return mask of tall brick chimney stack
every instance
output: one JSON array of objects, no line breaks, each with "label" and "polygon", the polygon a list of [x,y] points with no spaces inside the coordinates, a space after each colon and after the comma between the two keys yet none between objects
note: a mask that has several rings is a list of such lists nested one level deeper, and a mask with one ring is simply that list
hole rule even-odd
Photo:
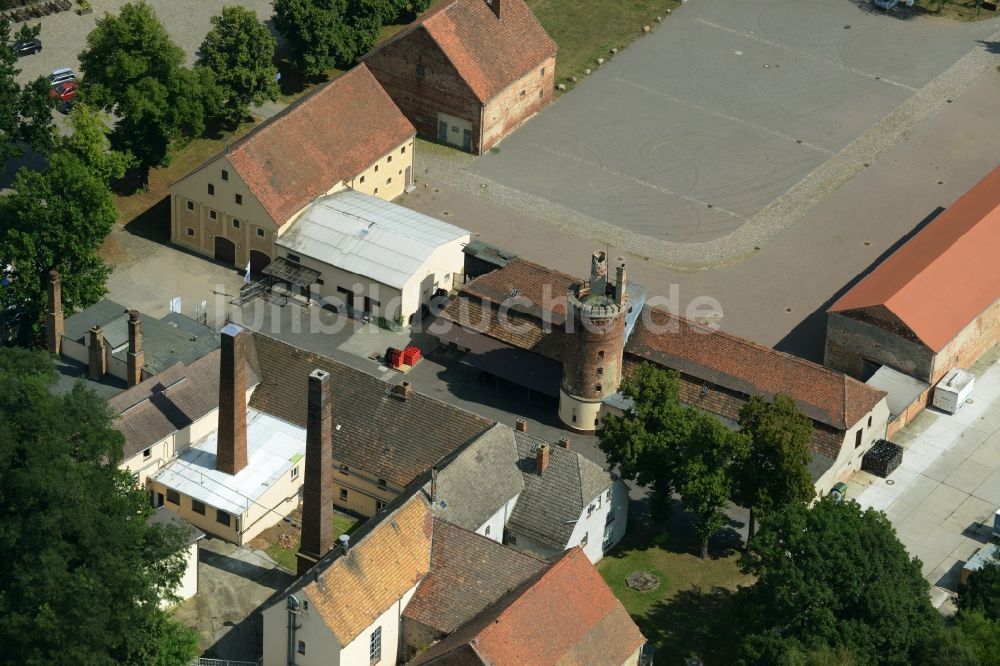
[{"label": "tall brick chimney stack", "polygon": [[141,382],[142,378],[142,369],[144,365],[144,354],[142,348],[142,337],[140,316],[137,310],[129,310],[128,331],[127,376],[126,378],[128,387],[132,387]]},{"label": "tall brick chimney stack", "polygon": [[107,373],[107,360],[105,350],[105,344],[103,330],[100,326],[96,325],[89,330],[88,363],[88,376],[94,380],[99,380]]},{"label": "tall brick chimney stack", "polygon": [[221,348],[217,450],[217,470],[234,476],[247,466],[246,402],[246,384],[244,350],[244,331],[239,325],[228,324],[221,330]]},{"label": "tall brick chimney stack", "polygon": [[301,543],[297,556],[297,575],[302,576],[321,558],[333,548],[333,517],[332,408],[330,400],[330,376],[328,372],[316,368],[308,377],[307,434],[303,496]]},{"label": "tall brick chimney stack", "polygon": [[551,451],[549,445],[543,443],[539,445],[536,451],[536,470],[539,475],[543,474],[549,465]]},{"label": "tall brick chimney stack", "polygon": [[49,273],[48,294],[48,310],[46,320],[47,348],[49,352],[59,354],[61,350],[61,339],[64,331],[63,312],[61,302],[61,275],[56,271],[52,269]]},{"label": "tall brick chimney stack", "polygon": [[493,12],[496,16],[498,20],[501,19],[501,9],[500,5],[502,0],[485,0],[487,5]]}]

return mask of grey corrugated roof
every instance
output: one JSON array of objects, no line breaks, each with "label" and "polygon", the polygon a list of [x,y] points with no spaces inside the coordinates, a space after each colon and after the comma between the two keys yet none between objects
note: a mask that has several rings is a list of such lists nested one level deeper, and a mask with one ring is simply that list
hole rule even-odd
[{"label": "grey corrugated roof", "polygon": [[524,481],[524,488],[508,522],[509,529],[548,546],[561,549],[565,547],[583,510],[612,484],[613,478],[608,472],[578,453],[551,444],[549,464],[543,475],[536,472],[536,448],[545,441],[523,432],[515,432],[519,458],[518,465]]},{"label": "grey corrugated roof", "polygon": [[[435,516],[471,531],[475,531],[508,501],[519,494],[524,488],[523,477],[517,465],[519,457],[513,430],[506,425],[496,424],[449,461],[437,472]],[[424,488],[430,493],[430,482]]]},{"label": "grey corrugated roof", "polygon": [[[452,241],[469,236],[470,232],[387,201],[351,190],[345,190],[318,200],[305,211],[277,241],[278,245],[321,262],[358,275],[362,275],[396,288],[402,288],[425,263],[438,248]],[[445,273],[451,268],[438,267]]]}]

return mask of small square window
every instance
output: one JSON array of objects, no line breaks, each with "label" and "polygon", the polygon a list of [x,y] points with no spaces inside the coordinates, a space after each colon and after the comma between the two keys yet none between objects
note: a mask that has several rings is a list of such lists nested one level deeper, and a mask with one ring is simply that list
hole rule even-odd
[{"label": "small square window", "polygon": [[595,387],[595,391],[600,392],[602,391],[602,384],[596,384]]},{"label": "small square window", "polygon": [[387,158],[387,163],[391,163],[392,161],[392,155],[389,155]]},{"label": "small square window", "polygon": [[603,350],[598,352],[598,358],[604,358],[605,354],[605,353]]},{"label": "small square window", "polygon": [[525,97],[527,91],[523,90],[521,91],[520,92],[520,97]]},{"label": "small square window", "polygon": [[385,509],[386,505],[386,502],[381,500],[375,500],[375,504],[376,512],[379,512]]},{"label": "small square window", "polygon": [[290,470],[290,478],[293,480],[297,479],[299,475],[299,468],[300,467],[296,466]]},{"label": "small square window", "polygon": [[588,544],[589,538],[589,533],[585,533],[580,542],[581,547],[582,546],[586,546]]},{"label": "small square window", "polygon": [[401,168],[400,171],[399,169],[397,175],[402,175],[403,172]]},{"label": "small square window", "polygon": [[484,534],[485,536],[489,536],[490,535],[491,527],[490,525],[487,525],[485,529]]},{"label": "small square window", "polygon": [[230,514],[217,508],[216,515],[216,521],[219,523],[228,527],[231,523],[231,518]]},{"label": "small square window", "polygon": [[400,151],[401,154],[405,154],[406,152],[406,146],[403,146]]},{"label": "small square window", "polygon": [[209,216],[211,220],[217,220],[217,213],[214,209],[209,211]]},{"label": "small square window", "polygon": [[339,497],[341,501],[346,501],[348,498],[348,493],[347,489],[345,489],[341,488],[339,492]]},{"label": "small square window", "polygon": [[228,181],[229,177],[228,171],[226,170],[222,170],[221,173],[221,177],[223,181]]},{"label": "small square window", "polygon": [[386,488],[387,484],[386,480],[382,478],[377,478],[377,483],[378,487],[382,488]]},{"label": "small square window", "polygon": [[374,167],[374,172],[376,172],[376,174],[379,170],[379,166],[377,163]]},{"label": "small square window", "polygon": [[598,376],[602,376],[604,368],[602,367],[598,367],[596,371],[596,373]]},{"label": "small square window", "polygon": [[390,176],[388,179],[387,177],[386,184],[388,185],[392,183],[392,179]]},{"label": "small square window", "polygon": [[543,76],[545,75],[545,67],[542,67],[540,71],[540,75]]},{"label": "small square window", "polygon": [[300,640],[298,643],[297,650],[299,654],[305,655],[306,651],[305,642]]},{"label": "small square window", "polygon": [[167,501],[171,503],[179,506],[180,502],[180,497],[178,491],[171,489],[167,489],[166,493],[166,497]]},{"label": "small square window", "polygon": [[207,187],[208,194],[210,195],[214,195],[215,191],[214,184],[210,183],[209,183]]},{"label": "small square window", "polygon": [[186,235],[189,236],[193,236],[195,235],[194,230],[193,228],[189,227],[187,228],[186,229]]},{"label": "small square window", "polygon": [[296,263],[300,263],[301,260],[299,256],[291,253],[287,253],[286,258],[290,261]]},{"label": "small square window", "polygon": [[235,203],[238,205],[242,205],[242,195],[238,193],[234,195]]},{"label": "small square window", "polygon": [[256,232],[257,237],[263,238],[265,235],[264,229],[258,228],[257,227]]},{"label": "small square window", "polygon": [[204,503],[198,500],[192,499],[191,505],[192,511],[196,513],[204,516],[206,512],[206,508]]},{"label": "small square window", "polygon": [[507,539],[507,543],[510,545],[516,545],[517,543],[517,539],[515,535],[511,534],[509,534]]},{"label": "small square window", "polygon": [[378,194],[379,190],[380,189],[376,187],[375,189],[374,187],[374,194]]},{"label": "small square window", "polygon": [[365,175],[362,175],[359,182],[363,184],[364,183],[366,178]]},{"label": "small square window", "polygon": [[232,223],[234,228],[239,229],[240,227],[240,220],[235,218],[232,221]]},{"label": "small square window", "polygon": [[192,211],[194,210],[194,202],[190,200],[186,202],[186,206],[187,210]]},{"label": "small square window", "polygon": [[539,98],[544,98],[544,90],[539,90]]},{"label": "small square window", "polygon": [[610,487],[606,492],[606,499],[610,501],[612,496],[612,491]]},{"label": "small square window", "polygon": [[872,417],[873,416],[869,415],[867,425],[870,428],[872,425]]},{"label": "small square window", "polygon": [[151,450],[152,449],[148,448],[143,451],[143,459],[147,459],[151,457]]}]

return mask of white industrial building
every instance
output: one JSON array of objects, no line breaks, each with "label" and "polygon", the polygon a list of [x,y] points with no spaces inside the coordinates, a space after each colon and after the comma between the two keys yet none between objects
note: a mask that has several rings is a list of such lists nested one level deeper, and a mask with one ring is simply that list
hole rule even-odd
[{"label": "white industrial building", "polygon": [[286,271],[309,276],[312,297],[356,315],[382,319],[400,325],[410,325],[439,289],[450,290],[463,268],[463,247],[470,241],[470,232],[379,198],[349,189],[317,199],[277,241],[279,257],[269,273]]}]

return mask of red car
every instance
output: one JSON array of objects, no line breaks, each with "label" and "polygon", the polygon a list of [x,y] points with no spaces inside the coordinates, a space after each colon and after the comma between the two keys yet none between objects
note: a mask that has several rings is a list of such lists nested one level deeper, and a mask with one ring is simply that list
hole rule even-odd
[{"label": "red car", "polygon": [[61,102],[73,100],[77,94],[77,87],[75,81],[67,81],[52,87],[50,94],[51,96]]}]

